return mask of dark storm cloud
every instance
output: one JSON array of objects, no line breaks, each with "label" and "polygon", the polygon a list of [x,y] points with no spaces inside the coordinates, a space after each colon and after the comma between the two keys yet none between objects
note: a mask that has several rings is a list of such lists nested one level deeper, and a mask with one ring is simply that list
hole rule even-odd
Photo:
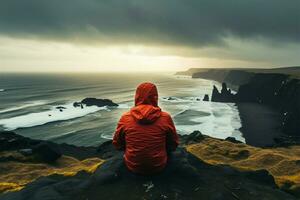
[{"label": "dark storm cloud", "polygon": [[260,37],[269,39],[273,41],[293,41],[300,42],[300,0],[294,0],[181,0],[46,0],[0,0],[0,34],[22,37],[33,36],[41,38],[62,39],[71,38],[72,40],[85,41],[91,40],[125,42],[150,42],[193,45],[199,46],[222,43],[222,38],[229,35],[242,38],[251,38]]}]

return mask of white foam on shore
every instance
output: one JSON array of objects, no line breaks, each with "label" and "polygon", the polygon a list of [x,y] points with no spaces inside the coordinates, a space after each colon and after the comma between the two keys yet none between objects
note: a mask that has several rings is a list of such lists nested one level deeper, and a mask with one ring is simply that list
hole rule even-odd
[{"label": "white foam on shore", "polygon": [[13,107],[1,110],[0,109],[0,113],[4,113],[14,111],[20,110],[25,108],[37,106],[46,104],[48,102],[46,101],[36,101],[32,102],[28,102],[23,104],[25,105]]},{"label": "white foam on shore", "polygon": [[[241,142],[245,142],[245,139],[242,134],[239,130],[242,126],[238,110],[235,104],[231,103],[221,103],[206,101],[202,100],[205,94],[209,94],[209,99],[211,99],[212,91],[214,84],[220,91],[221,87],[221,84],[217,82],[208,80],[200,79],[193,79],[193,82],[198,81],[199,87],[182,88],[182,90],[190,92],[193,96],[185,97],[181,97],[171,96],[171,100],[168,99],[168,97],[160,98],[163,102],[167,102],[176,106],[181,109],[174,114],[174,116],[178,116],[176,127],[179,134],[189,134],[196,130],[200,131],[204,134],[213,137],[217,138],[224,139],[228,137],[233,137]],[[194,111],[200,111],[198,115],[192,112]],[[191,117],[187,116],[189,111],[191,111]],[[231,89],[232,93],[236,93],[236,91]],[[183,116],[181,117],[181,113]],[[183,113],[188,112],[185,114]]]},{"label": "white foam on shore", "polygon": [[[242,142],[246,142],[242,135],[242,134],[239,130],[240,126],[241,128],[241,123],[238,111],[235,105],[229,103],[225,103],[205,102],[201,101],[201,102],[188,105],[184,105],[183,108],[185,111],[188,107],[189,110],[202,111],[200,112],[210,113],[210,115],[194,117],[189,121],[194,122],[192,125],[177,125],[176,128],[180,134],[189,134],[194,131],[197,130],[201,131],[204,134],[213,137],[217,138],[224,139],[228,137],[233,137]],[[176,114],[180,114],[180,112]]]},{"label": "white foam on shore", "polygon": [[[72,119],[85,116],[85,115],[96,112],[101,110],[105,110],[108,108],[106,107],[101,107],[93,106],[85,107],[82,109],[79,107],[75,108],[72,104],[68,104],[64,105],[61,105],[53,106],[50,110],[36,113],[32,113],[15,117],[0,120],[0,125],[1,125],[7,130],[13,130],[19,128],[33,127],[36,126],[41,125],[52,122]],[[58,109],[55,108],[58,106],[62,106],[66,108],[62,112]]]}]

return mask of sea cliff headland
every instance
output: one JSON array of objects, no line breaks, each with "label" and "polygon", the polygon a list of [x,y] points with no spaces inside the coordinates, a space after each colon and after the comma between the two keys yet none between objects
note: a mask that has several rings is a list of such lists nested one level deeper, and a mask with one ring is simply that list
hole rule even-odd
[{"label": "sea cliff headland", "polygon": [[[299,144],[300,138],[299,132],[300,114],[300,67],[290,67],[286,68],[264,69],[200,69],[198,70],[194,68],[187,71],[176,73],[183,75],[183,74],[190,75],[194,78],[200,78],[214,80],[224,84],[220,92],[215,86],[213,89],[211,101],[220,102],[232,102],[237,104],[243,126],[241,130],[246,138],[248,144],[259,146],[269,146],[274,144],[278,145]],[[258,142],[259,138],[255,137],[256,133],[261,135],[265,134],[268,141]],[[227,88],[231,88],[237,91],[235,95]],[[273,135],[273,137],[268,137],[268,135]]]}]

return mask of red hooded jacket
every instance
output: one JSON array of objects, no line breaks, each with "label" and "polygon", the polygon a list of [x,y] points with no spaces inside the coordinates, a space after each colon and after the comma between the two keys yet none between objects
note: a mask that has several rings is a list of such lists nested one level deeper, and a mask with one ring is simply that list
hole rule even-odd
[{"label": "red hooded jacket", "polygon": [[125,149],[124,161],[127,167],[130,171],[141,174],[152,174],[161,171],[166,166],[167,160],[167,151],[174,151],[178,144],[178,136],[173,122],[171,116],[167,113],[162,111],[158,106],[158,94],[156,86],[151,83],[143,83],[137,87],[135,98],[135,106],[129,111],[123,114],[117,126],[113,139],[113,145],[118,149]]}]

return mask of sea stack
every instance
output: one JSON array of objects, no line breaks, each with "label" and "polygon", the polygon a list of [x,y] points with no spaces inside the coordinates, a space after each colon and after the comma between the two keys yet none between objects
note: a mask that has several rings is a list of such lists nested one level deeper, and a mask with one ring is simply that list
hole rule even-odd
[{"label": "sea stack", "polygon": [[220,93],[215,85],[213,86],[213,90],[212,94],[211,101],[216,102],[235,102],[235,95],[231,93],[231,90],[227,88],[227,87],[226,83],[222,83],[222,88]]},{"label": "sea stack", "polygon": [[205,94],[204,99],[203,97],[203,101],[209,101],[209,97],[208,94]]}]

